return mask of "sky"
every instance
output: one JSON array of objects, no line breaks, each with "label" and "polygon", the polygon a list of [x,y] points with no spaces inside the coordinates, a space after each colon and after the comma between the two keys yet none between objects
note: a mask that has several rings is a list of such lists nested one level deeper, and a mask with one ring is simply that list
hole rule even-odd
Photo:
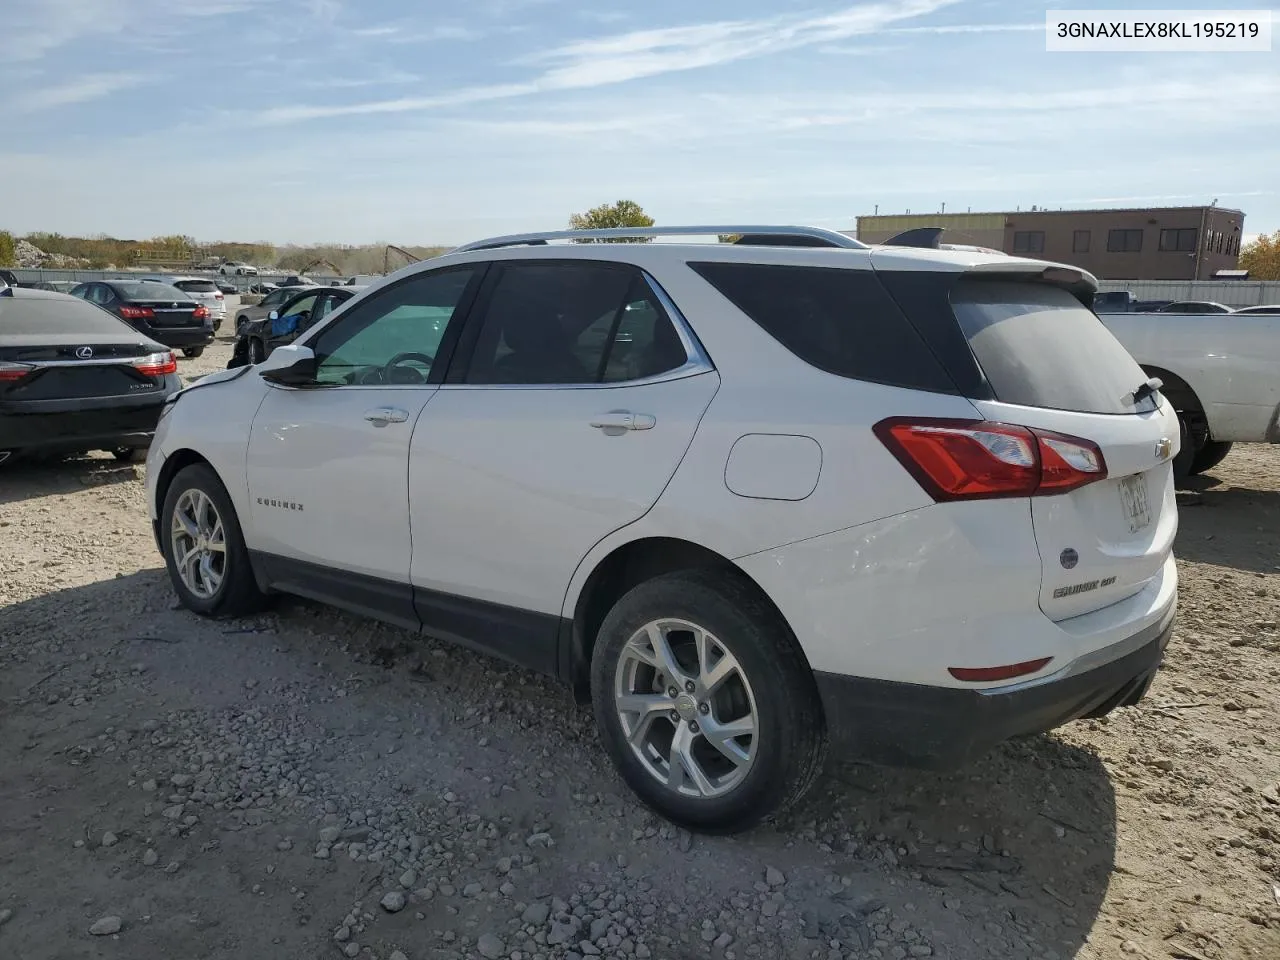
[{"label": "sky", "polygon": [[[0,35],[0,229],[138,238],[180,233],[208,241],[458,243],[500,233],[563,228],[571,213],[623,198],[639,202],[660,223],[798,223],[852,230],[858,214],[1029,208],[1218,204],[1246,211],[1245,234],[1280,230],[1280,49],[1269,53],[1047,53],[1043,3],[1020,0],[520,0],[5,0]],[[1167,9],[1177,2],[1088,0],[1054,7]],[[1197,9],[1239,7],[1198,0]]]}]

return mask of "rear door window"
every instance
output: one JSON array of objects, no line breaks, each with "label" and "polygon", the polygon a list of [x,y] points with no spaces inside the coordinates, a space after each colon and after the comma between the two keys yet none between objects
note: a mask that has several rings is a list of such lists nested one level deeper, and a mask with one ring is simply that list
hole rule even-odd
[{"label": "rear door window", "polygon": [[683,366],[689,359],[683,342],[640,271],[626,265],[592,261],[537,261],[504,262],[476,324],[475,340],[464,382],[471,384],[552,385],[628,382],[658,376]]},{"label": "rear door window", "polygon": [[898,307],[874,272],[857,269],[722,262],[689,263],[690,267],[795,356],[815,367],[838,376],[937,392],[955,393],[957,388]]},{"label": "rear door window", "polygon": [[1096,315],[1067,291],[1044,283],[961,279],[950,294],[956,318],[997,399],[1012,404],[1098,414],[1129,414],[1155,408],[1150,397],[1135,407],[1131,394],[1148,377]]}]

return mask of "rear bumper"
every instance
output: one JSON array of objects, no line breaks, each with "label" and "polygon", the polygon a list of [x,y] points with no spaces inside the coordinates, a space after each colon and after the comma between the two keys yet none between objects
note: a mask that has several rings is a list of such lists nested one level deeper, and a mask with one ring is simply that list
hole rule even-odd
[{"label": "rear bumper", "polygon": [[0,449],[46,453],[148,446],[154,434],[163,402],[144,405],[69,410],[61,412],[12,415],[0,415]]},{"label": "rear bumper", "polygon": [[1115,707],[1135,704],[1144,696],[1161,661],[1174,625],[1172,610],[1166,619],[1148,626],[1123,641],[1081,659],[1059,673],[1018,685],[978,690],[939,687],[815,672],[815,676],[833,745],[843,757],[896,766],[949,770],[971,761],[1010,737],[1046,732],[1075,719],[1103,713]]},{"label": "rear bumper", "polygon": [[196,327],[165,328],[152,327],[147,331],[149,336],[166,346],[173,348],[179,348],[208,345],[214,341],[214,330],[210,327]]}]

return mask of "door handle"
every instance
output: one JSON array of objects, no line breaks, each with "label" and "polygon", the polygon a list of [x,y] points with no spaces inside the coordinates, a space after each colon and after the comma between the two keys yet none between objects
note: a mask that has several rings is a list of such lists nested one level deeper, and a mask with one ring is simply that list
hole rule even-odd
[{"label": "door handle", "polygon": [[607,432],[649,430],[656,424],[656,419],[653,415],[633,413],[629,411],[613,411],[596,417],[589,424],[594,428],[602,429]]},{"label": "door handle", "polygon": [[404,423],[408,418],[407,411],[389,407],[372,409],[364,414],[364,418],[378,427],[383,427],[390,423]]}]

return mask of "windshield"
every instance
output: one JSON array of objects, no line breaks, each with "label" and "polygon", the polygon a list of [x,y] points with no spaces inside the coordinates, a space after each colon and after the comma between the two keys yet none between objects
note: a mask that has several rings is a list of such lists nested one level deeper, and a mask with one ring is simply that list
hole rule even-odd
[{"label": "windshield", "polygon": [[1099,414],[1126,414],[1152,409],[1155,401],[1148,399],[1135,406],[1131,393],[1148,377],[1096,315],[1065,290],[1040,283],[1009,281],[962,280],[952,294],[953,310],[977,360],[999,401],[1021,405]]},{"label": "windshield", "polygon": [[132,329],[108,312],[83,300],[63,297],[6,297],[0,298],[0,335],[64,334],[71,333],[90,335],[117,336]]}]

